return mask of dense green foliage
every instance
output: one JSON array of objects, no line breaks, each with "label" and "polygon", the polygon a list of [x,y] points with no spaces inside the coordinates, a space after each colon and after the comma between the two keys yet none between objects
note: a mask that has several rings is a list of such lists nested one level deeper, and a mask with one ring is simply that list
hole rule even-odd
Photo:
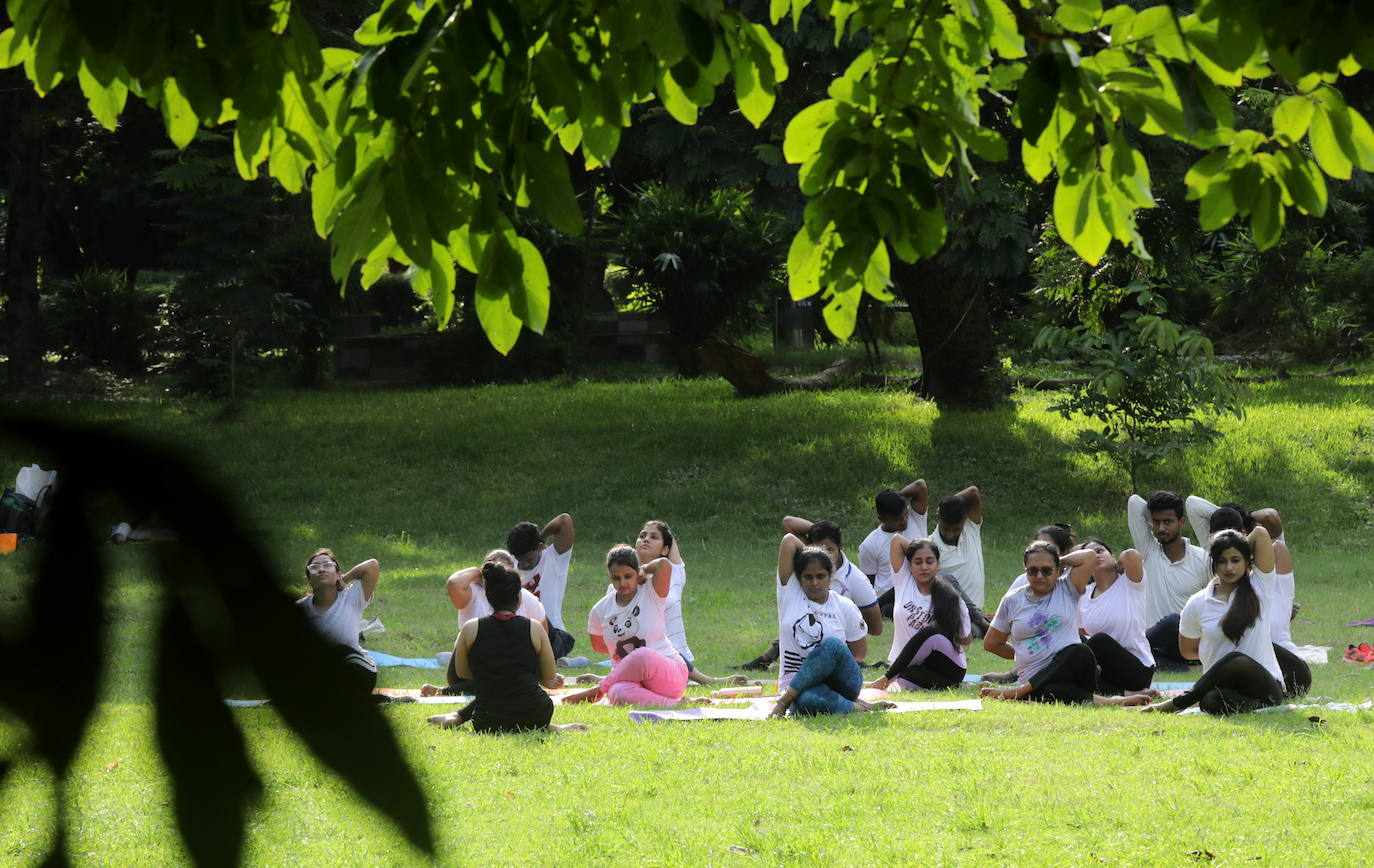
[{"label": "dense green foliage", "polygon": [[[622,3],[608,9],[585,3],[390,0],[357,31],[361,51],[320,47],[315,32],[297,7],[287,3],[209,4],[171,14],[152,5],[12,1],[13,28],[0,35],[0,66],[21,65],[40,93],[75,78],[96,118],[112,127],[131,91],[159,108],[174,144],[186,146],[199,126],[234,120],[239,171],[254,178],[263,166],[289,190],[310,189],[317,231],[330,236],[336,279],[362,260],[364,284],[374,282],[394,258],[423,271],[417,283],[444,322],[451,313],[455,266],[478,274],[475,311],[496,348],[508,351],[524,325],[541,332],[548,318],[548,273],[536,248],[515,231],[508,208],[534,207],[558,230],[576,234],[583,228],[566,155],[591,168],[611,161],[633,105],[656,97],[672,118],[690,125],[730,76],[741,113],[757,126],[765,121],[789,69],[769,30],[720,0]],[[788,257],[794,297],[822,296],[832,332],[848,335],[863,292],[887,298],[892,254],[908,262],[937,253],[947,233],[940,179],[975,182],[973,155],[992,162],[1007,159],[1006,114],[1022,131],[1020,162],[1037,183],[1057,173],[1053,207],[1058,231],[1086,261],[1097,262],[1114,239],[1148,257],[1136,214],[1155,205],[1151,169],[1136,142],[1139,136],[1167,138],[1203,152],[1185,175],[1188,196],[1199,201],[1204,229],[1246,217],[1258,248],[1275,245],[1292,210],[1319,216],[1328,204],[1326,179],[1374,167],[1374,132],[1334,86],[1374,57],[1369,22],[1347,3],[1203,0],[1188,14],[1169,6],[1104,5],[1098,0],[982,0],[972,3],[817,0],[840,34],[861,34],[868,43],[824,98],[791,118],[783,151],[811,200]],[[1226,91],[1259,80],[1280,89],[1267,130],[1239,123]],[[807,0],[772,0],[769,18],[798,20]]]}]

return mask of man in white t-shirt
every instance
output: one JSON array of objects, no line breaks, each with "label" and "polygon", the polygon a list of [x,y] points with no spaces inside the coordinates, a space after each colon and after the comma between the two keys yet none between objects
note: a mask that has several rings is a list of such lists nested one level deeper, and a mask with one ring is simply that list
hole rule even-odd
[{"label": "man in white t-shirt", "polygon": [[[842,529],[836,522],[826,520],[815,522],[793,516],[786,516],[783,520],[784,530],[806,540],[807,544],[821,547],[837,566],[832,574],[830,589],[853,602],[859,610],[869,635],[881,635],[883,627],[877,597],[871,582],[844,554]],[[779,643],[776,638],[767,650],[752,660],[735,668],[750,670],[765,670],[779,658]]]},{"label": "man in white t-shirt", "polygon": [[[985,589],[985,570],[981,539],[981,527],[983,519],[983,504],[978,486],[972,485],[941,500],[936,513],[936,532],[931,538],[939,550],[940,571],[953,577],[956,586],[967,601],[980,610],[984,603]],[[970,611],[976,629],[980,626]],[[987,620],[984,616],[982,627],[986,627]]]},{"label": "man in white t-shirt", "polygon": [[891,619],[894,595],[891,576],[890,543],[892,535],[900,533],[910,541],[927,535],[928,488],[924,479],[917,479],[900,490],[884,489],[875,496],[875,504],[879,525],[860,544],[859,568],[873,584],[882,616]]},{"label": "man in white t-shirt", "polygon": [[1146,637],[1159,670],[1186,671],[1192,662],[1181,655],[1178,640],[1179,614],[1189,598],[1209,582],[1211,571],[1207,552],[1183,536],[1185,507],[1184,499],[1172,491],[1162,490],[1156,492],[1147,500],[1133,493],[1128,500],[1127,519],[1133,545],[1143,556],[1146,598]]},{"label": "man in white t-shirt", "polygon": [[548,623],[548,631],[555,658],[565,658],[573,647],[576,640],[564,627],[562,609],[575,535],[573,518],[564,512],[548,522],[542,530],[530,522],[520,522],[507,534],[506,549],[516,558],[516,570],[520,574],[524,588],[538,598],[544,608]]}]

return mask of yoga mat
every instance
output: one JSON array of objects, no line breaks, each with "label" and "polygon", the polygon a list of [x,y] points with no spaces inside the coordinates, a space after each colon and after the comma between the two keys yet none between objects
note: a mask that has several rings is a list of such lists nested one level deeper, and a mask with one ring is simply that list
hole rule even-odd
[{"label": "yoga mat", "polygon": [[1333,649],[1329,646],[1300,645],[1295,647],[1297,655],[1307,663],[1315,665],[1323,665],[1328,663],[1328,652]]},{"label": "yoga mat", "polygon": [[[1367,711],[1374,710],[1374,701],[1368,700],[1358,704],[1342,702],[1333,702],[1309,704],[1289,704],[1265,707],[1257,709],[1249,713],[1264,713],[1284,711],[1300,711],[1314,709],[1343,712]],[[1203,714],[1202,710],[1196,705],[1178,713],[1183,714]]]},{"label": "yoga mat", "polygon": [[[756,699],[746,708],[725,708],[710,706],[679,709],[637,709],[629,711],[629,720],[636,722],[688,721],[710,719],[765,720],[776,701],[776,697]],[[939,710],[982,710],[982,699],[939,702],[897,702],[895,708],[888,709],[886,713],[898,713]]]},{"label": "yoga mat", "polygon": [[1369,619],[1358,620],[1347,622],[1346,626],[1374,626],[1374,618],[1367,618]]},{"label": "yoga mat", "polygon": [[437,670],[445,668],[434,657],[422,658],[404,658],[369,649],[368,653],[378,667],[391,667],[402,666],[406,667]]}]

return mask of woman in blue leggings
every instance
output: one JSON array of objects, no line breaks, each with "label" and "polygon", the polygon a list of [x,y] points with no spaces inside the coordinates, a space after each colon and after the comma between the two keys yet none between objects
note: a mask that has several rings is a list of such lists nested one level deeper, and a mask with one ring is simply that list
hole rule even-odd
[{"label": "woman in blue leggings", "polygon": [[782,692],[770,716],[783,717],[791,707],[798,714],[848,713],[892,706],[888,703],[868,703],[858,698],[863,679],[857,662],[867,651],[867,627],[854,602],[829,590],[833,565],[828,554],[821,547],[805,546],[797,536],[786,534],[779,549],[777,597],[781,659],[780,688]]}]

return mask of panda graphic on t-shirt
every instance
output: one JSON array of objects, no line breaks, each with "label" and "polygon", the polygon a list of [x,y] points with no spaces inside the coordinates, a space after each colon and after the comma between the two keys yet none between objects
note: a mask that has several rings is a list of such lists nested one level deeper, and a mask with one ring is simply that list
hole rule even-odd
[{"label": "panda graphic on t-shirt", "polygon": [[796,621],[792,626],[793,635],[799,649],[804,651],[816,646],[824,639],[825,635],[824,625],[815,613],[808,612]]},{"label": "panda graphic on t-shirt", "polygon": [[636,605],[631,609],[611,616],[608,620],[612,635],[616,638],[615,647],[615,655],[617,659],[622,658],[638,648],[646,646],[646,642],[637,635],[639,623],[638,618],[641,609]]}]

